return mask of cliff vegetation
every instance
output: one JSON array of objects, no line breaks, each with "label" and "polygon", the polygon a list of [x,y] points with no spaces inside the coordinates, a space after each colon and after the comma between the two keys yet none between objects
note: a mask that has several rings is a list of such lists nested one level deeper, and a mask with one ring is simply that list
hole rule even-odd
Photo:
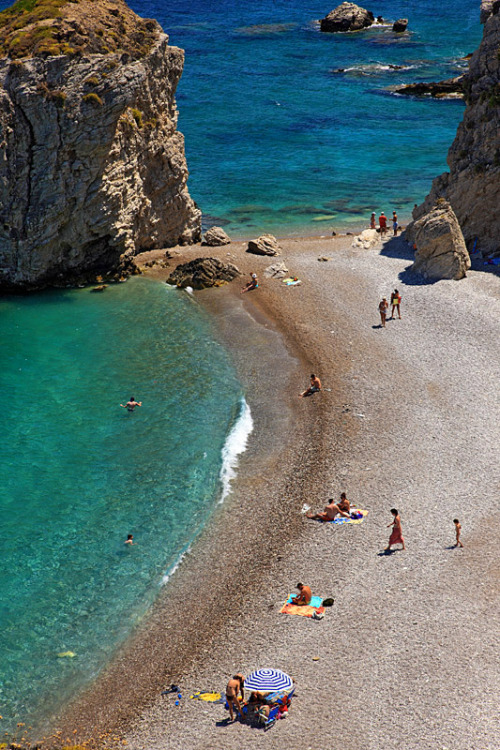
[{"label": "cliff vegetation", "polygon": [[122,0],[18,0],[9,8],[0,13],[0,56],[15,59],[38,56],[127,53],[134,59],[144,57],[158,39],[162,28],[155,20],[139,18]]}]

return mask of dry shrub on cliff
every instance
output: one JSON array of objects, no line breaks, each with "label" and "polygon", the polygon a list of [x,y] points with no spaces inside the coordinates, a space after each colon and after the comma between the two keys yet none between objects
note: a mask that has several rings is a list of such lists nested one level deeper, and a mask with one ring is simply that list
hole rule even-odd
[{"label": "dry shrub on cliff", "polygon": [[17,0],[14,5],[0,13],[0,56],[7,56],[14,59],[32,56],[57,55],[69,55],[77,53],[104,54],[127,52],[134,60],[147,54],[158,37],[160,28],[155,20],[139,18],[122,0]]}]

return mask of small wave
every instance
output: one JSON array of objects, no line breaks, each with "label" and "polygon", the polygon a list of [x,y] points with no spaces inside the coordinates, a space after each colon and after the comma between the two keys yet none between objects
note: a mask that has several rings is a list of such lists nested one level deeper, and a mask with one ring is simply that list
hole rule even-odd
[{"label": "small wave", "polygon": [[223,502],[230,492],[231,481],[235,478],[239,455],[246,450],[248,439],[253,429],[254,424],[249,405],[242,397],[240,413],[238,418],[227,438],[224,446],[222,450],[222,465],[220,473],[220,479],[222,486],[222,491],[219,503]]},{"label": "small wave", "polygon": [[418,66],[413,64],[399,65],[387,63],[369,63],[362,65],[334,69],[329,72],[336,74],[352,74],[366,76],[387,72],[402,72],[414,69]]},{"label": "small wave", "polygon": [[187,548],[182,551],[176,560],[164,575],[161,581],[161,585],[165,585],[173,574],[179,567],[183,561],[187,554],[189,554],[191,550],[191,544]]}]

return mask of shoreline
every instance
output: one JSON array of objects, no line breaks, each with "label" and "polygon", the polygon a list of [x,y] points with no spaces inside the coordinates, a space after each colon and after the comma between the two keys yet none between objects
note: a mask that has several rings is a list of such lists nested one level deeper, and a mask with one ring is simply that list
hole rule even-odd
[{"label": "shoreline", "polygon": [[[493,311],[500,306],[499,279],[476,273],[468,281],[409,286],[403,280],[403,312],[412,316],[412,326],[401,323],[404,341],[396,338],[396,321],[388,331],[376,332],[376,299],[397,267],[402,274],[409,256],[401,238],[369,251],[350,248],[350,238],[323,239],[288,240],[283,254],[292,274],[303,278],[302,287],[288,288],[273,280],[264,281],[259,293],[238,297],[239,284],[203,293],[202,304],[225,321],[236,351],[249,349],[249,340],[237,333],[226,306],[254,315],[263,329],[278,330],[283,344],[295,358],[279,401],[259,385],[251,358],[245,358],[253,378],[253,396],[291,409],[286,444],[270,457],[256,446],[257,428],[248,451],[243,455],[233,492],[202,535],[195,555],[174,574],[175,590],[170,590],[136,639],[136,648],[118,656],[112,669],[100,678],[86,702],[78,701],[63,725],[68,737],[76,726],[79,743],[92,737],[97,745],[123,736],[132,750],[176,748],[282,747],[292,742],[298,726],[314,718],[318,741],[329,742],[331,716],[321,708],[329,695],[342,691],[358,720],[354,728],[348,717],[336,717],[336,740],[347,750],[393,747],[398,735],[422,750],[452,742],[453,750],[489,750],[493,748],[460,713],[461,682],[453,679],[457,668],[467,673],[469,707],[487,674],[490,698],[477,706],[488,738],[496,736],[494,705],[500,689],[493,667],[497,640],[491,620],[491,602],[499,598],[492,553],[498,540],[498,509],[494,494],[495,462],[500,436],[496,421],[485,429],[453,371],[466,372],[477,332],[499,327]],[[160,696],[156,685],[179,681],[184,695],[195,689],[222,690],[229,674],[259,666],[277,666],[296,677],[299,689],[288,720],[273,729],[273,745],[245,725],[224,726],[224,710],[184,700],[179,708]],[[463,516],[463,506],[454,497],[481,492],[483,514],[490,509],[489,547],[483,546],[484,523],[467,516],[466,558],[441,551],[449,535],[436,534],[435,513]],[[362,526],[335,529],[305,521],[299,511],[304,501],[317,506],[342,488],[371,513]],[[279,605],[298,578],[311,582],[314,593],[336,597],[336,605],[322,623],[278,615]],[[403,525],[410,533],[410,554],[378,558],[377,547],[385,543],[386,515],[393,495],[403,502]],[[222,248],[181,248],[173,264],[204,254],[228,257],[245,272],[255,269],[259,274],[273,259],[244,255],[238,242]],[[487,294],[490,308],[480,305],[481,322],[467,319],[472,333],[458,329],[462,344],[458,354],[443,333],[454,329],[454,313]],[[306,384],[311,367],[333,391],[304,401],[295,398]],[[485,393],[496,341],[490,336],[477,376]],[[476,441],[480,471],[492,480],[488,485],[477,471],[467,472],[468,440]],[[264,408],[260,414],[271,444],[284,433],[267,420]],[[161,663],[158,673],[146,675],[145,688],[140,677],[145,658]],[[458,412],[451,411],[450,388],[440,382],[454,376],[452,391],[458,399]],[[440,703],[437,707],[420,675],[428,673]],[[429,303],[445,318],[432,317],[432,329],[425,326]],[[450,739],[451,724],[458,725],[458,741]],[[500,416],[499,399],[486,405]],[[331,262],[318,265],[316,257],[330,254]],[[436,434],[442,454],[433,454]],[[150,269],[157,279],[169,271]],[[466,592],[480,591],[473,604]],[[246,554],[246,565],[239,560],[240,547]],[[222,531],[224,538],[214,538],[213,530]],[[199,602],[208,590],[213,599]],[[118,680],[131,681],[124,691]],[[407,710],[410,699],[419,710]],[[165,665],[166,643],[171,663]],[[358,306],[352,310],[353,288]],[[450,346],[456,361],[449,363]],[[425,649],[426,633],[433,636]]]}]

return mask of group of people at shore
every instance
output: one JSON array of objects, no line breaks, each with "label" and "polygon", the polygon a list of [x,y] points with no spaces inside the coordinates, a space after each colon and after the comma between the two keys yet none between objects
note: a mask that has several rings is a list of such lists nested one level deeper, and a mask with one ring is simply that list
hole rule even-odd
[{"label": "group of people at shore", "polygon": [[[387,232],[387,218],[382,210],[378,219],[379,227],[381,236],[385,236]],[[397,236],[397,233],[399,228],[398,223],[398,219],[396,211],[394,209],[392,216],[392,220],[393,236]],[[376,213],[372,212],[370,220],[370,229],[377,229],[376,222]]]}]

